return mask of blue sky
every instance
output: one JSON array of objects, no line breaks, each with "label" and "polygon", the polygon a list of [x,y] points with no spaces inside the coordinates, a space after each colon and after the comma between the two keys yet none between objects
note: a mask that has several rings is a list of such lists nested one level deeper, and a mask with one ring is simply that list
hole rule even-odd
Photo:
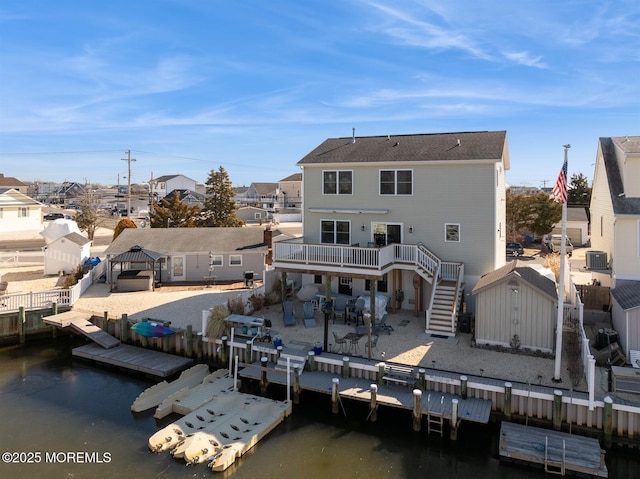
[{"label": "blue sky", "polygon": [[110,184],[127,175],[126,150],[132,150],[132,182],[143,182],[154,176],[181,173],[203,183],[211,170],[223,165],[235,186],[261,181],[274,182],[300,170],[295,163],[328,137],[361,136],[489,130],[507,130],[512,165],[506,179],[511,185],[553,186],[564,158],[563,144],[570,143],[569,174],[582,173],[591,180],[599,136],[640,135],[640,3],[636,0],[501,1],[353,0],[254,0],[232,1],[200,0],[113,0],[106,2],[27,0],[0,4],[0,172],[27,181],[85,181]]}]

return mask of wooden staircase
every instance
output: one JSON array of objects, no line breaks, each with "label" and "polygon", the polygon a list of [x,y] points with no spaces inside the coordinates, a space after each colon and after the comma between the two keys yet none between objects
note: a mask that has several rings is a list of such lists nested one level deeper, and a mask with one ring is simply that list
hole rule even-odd
[{"label": "wooden staircase", "polygon": [[454,310],[458,312],[459,308],[454,308],[455,304],[460,305],[461,300],[464,289],[464,283],[458,290],[454,281],[440,281],[436,286],[430,318],[427,328],[428,333],[451,336],[455,336],[457,325],[457,314],[453,314]]}]

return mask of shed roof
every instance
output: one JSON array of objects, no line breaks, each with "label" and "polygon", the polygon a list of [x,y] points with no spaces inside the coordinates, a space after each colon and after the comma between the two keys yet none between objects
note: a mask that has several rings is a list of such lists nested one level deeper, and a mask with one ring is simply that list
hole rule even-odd
[{"label": "shed roof", "polygon": [[491,286],[507,280],[514,276],[518,277],[520,280],[527,283],[549,297],[554,300],[558,300],[558,295],[555,281],[548,278],[535,269],[525,264],[518,260],[515,260],[508,263],[504,266],[487,274],[480,278],[473,289],[472,293],[476,294],[482,290]]},{"label": "shed roof", "polygon": [[505,160],[505,168],[509,169],[509,164],[506,140],[506,131],[484,132],[469,132],[358,137],[353,141],[353,137],[331,138],[326,140],[297,163],[299,165],[339,163],[359,163],[380,162],[384,163],[401,162],[453,161],[472,160]]},{"label": "shed roof", "polygon": [[636,281],[633,281],[614,288],[610,291],[612,296],[620,306],[625,311],[640,307],[640,282]]},{"label": "shed roof", "polygon": [[138,246],[166,255],[182,253],[207,253],[211,251],[218,254],[243,252],[249,251],[267,254],[268,248],[265,243],[262,229],[257,228],[229,227],[211,228],[127,228],[105,249],[105,254],[110,255],[119,254],[127,251],[134,246]]}]

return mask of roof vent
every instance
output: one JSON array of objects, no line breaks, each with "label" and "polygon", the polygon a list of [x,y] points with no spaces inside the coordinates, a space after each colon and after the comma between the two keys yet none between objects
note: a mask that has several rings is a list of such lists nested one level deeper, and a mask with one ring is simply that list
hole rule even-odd
[{"label": "roof vent", "polygon": [[355,128],[352,128],[352,143],[353,145],[356,141],[355,136]]},{"label": "roof vent", "polygon": [[460,146],[461,144],[461,143],[460,139],[457,139],[457,146]]}]

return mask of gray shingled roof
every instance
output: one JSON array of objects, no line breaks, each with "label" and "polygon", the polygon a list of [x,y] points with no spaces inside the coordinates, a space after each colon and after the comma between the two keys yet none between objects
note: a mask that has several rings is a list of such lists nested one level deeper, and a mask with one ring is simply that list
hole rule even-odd
[{"label": "gray shingled roof", "polygon": [[127,251],[117,255],[111,259],[112,263],[115,262],[143,263],[150,262],[154,262],[161,258],[163,254],[143,248],[137,245],[131,248]]},{"label": "gray shingled roof", "polygon": [[267,253],[268,249],[265,243],[262,229],[256,228],[229,227],[225,228],[126,228],[104,252],[108,255],[120,254],[137,245],[149,250],[156,251],[164,255],[184,253],[207,253],[212,250],[215,254],[234,253],[251,251]]},{"label": "gray shingled roof", "polygon": [[302,181],[302,173],[294,173],[280,180],[280,182],[295,181]]},{"label": "gray shingled roof", "polygon": [[588,219],[585,207],[567,207],[567,221],[588,221]]},{"label": "gray shingled roof", "polygon": [[487,274],[480,278],[473,289],[472,293],[477,294],[480,290],[503,281],[506,281],[513,276],[517,276],[521,280],[527,283],[552,299],[557,300],[558,296],[555,282],[524,263],[518,260],[514,260],[509,262],[504,266]]},{"label": "gray shingled roof", "polygon": [[634,281],[622,285],[612,289],[611,294],[612,296],[620,306],[625,311],[640,307],[640,282]]},{"label": "gray shingled roof", "polygon": [[421,161],[500,160],[504,158],[508,169],[508,153],[506,149],[506,131],[485,132],[470,132],[359,137],[353,142],[351,137],[333,138],[326,140],[297,163],[298,165],[340,163],[391,162]]},{"label": "gray shingled roof", "polygon": [[78,245],[82,246],[86,244],[91,242],[91,240],[84,236],[76,232],[71,232],[63,237],[64,239],[72,242]]},{"label": "gray shingled roof", "polygon": [[[617,215],[640,215],[640,198],[629,198],[619,195],[624,192],[624,187],[615,152],[616,145],[622,149],[625,153],[640,153],[640,137],[635,137],[620,137],[610,138],[608,137],[600,138],[600,146],[602,153],[614,213]],[[625,140],[629,138],[629,142]]]}]

